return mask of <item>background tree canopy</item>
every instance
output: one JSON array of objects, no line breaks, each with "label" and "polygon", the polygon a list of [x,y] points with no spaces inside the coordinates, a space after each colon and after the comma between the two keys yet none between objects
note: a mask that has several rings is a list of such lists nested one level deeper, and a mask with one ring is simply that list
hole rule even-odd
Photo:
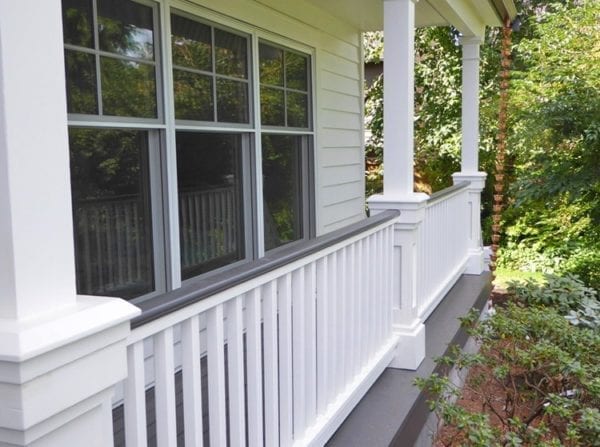
[{"label": "background tree canopy", "polygon": [[[600,0],[516,0],[523,22],[521,30],[513,34],[513,70],[510,90],[508,162],[506,179],[508,183],[509,199],[503,222],[505,235],[499,261],[504,267],[550,273],[576,273],[589,285],[600,289]],[[460,171],[461,52],[456,31],[449,28],[417,29],[415,40],[416,51],[415,82],[415,166],[416,188],[428,192],[439,190],[451,184],[450,173]],[[489,238],[492,191],[491,187],[497,125],[500,60],[500,33],[496,28],[486,33],[485,44],[481,47],[480,114],[480,165],[488,174],[488,185],[483,195],[484,240]],[[383,120],[383,79],[379,78],[369,89],[366,96],[366,121],[372,133],[366,144],[367,166],[367,195],[381,189]],[[376,33],[365,36],[366,62],[376,62],[382,59],[383,34]]]}]

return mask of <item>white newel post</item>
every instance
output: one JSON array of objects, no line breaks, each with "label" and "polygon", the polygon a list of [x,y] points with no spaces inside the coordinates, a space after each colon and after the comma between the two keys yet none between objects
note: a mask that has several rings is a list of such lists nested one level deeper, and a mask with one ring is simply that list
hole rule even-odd
[{"label": "white newel post", "polygon": [[0,446],[112,446],[111,394],[114,386],[126,376],[125,339],[129,332],[129,322],[140,310],[120,299],[76,296],[70,188],[65,83],[60,0],[0,0]]},{"label": "white newel post", "polygon": [[425,327],[418,315],[417,276],[417,241],[428,195],[414,192],[414,147],[414,57],[415,5],[418,0],[384,0],[384,26],[385,46],[384,83],[384,194],[368,198],[369,208],[372,214],[391,209],[400,210],[399,220],[395,227],[393,325],[399,340],[396,355],[390,366],[399,368],[416,369],[425,357]]},{"label": "white newel post", "polygon": [[466,181],[470,183],[468,196],[470,217],[469,248],[469,257],[465,273],[472,274],[481,274],[484,269],[484,254],[482,244],[480,219],[481,215],[481,193],[485,185],[486,172],[479,172],[478,152],[479,148],[479,79],[480,45],[482,41],[482,37],[477,36],[461,37],[461,42],[463,54],[462,63],[463,78],[462,85],[462,135],[461,172],[453,174],[454,184]]}]

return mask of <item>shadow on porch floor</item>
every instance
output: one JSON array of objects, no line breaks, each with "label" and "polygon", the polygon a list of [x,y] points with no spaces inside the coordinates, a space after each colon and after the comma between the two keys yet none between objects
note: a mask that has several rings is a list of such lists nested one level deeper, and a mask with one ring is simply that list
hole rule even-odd
[{"label": "shadow on porch floor", "polygon": [[427,436],[418,437],[429,415],[425,396],[412,384],[415,377],[429,376],[436,366],[433,359],[444,354],[450,343],[464,345],[468,338],[466,333],[460,329],[458,318],[464,315],[473,307],[482,310],[489,296],[491,288],[489,271],[481,275],[463,275],[428,319],[425,323],[426,327],[426,357],[417,371],[411,371],[387,368],[328,442],[326,447],[383,447],[392,446],[405,447],[430,445]]}]

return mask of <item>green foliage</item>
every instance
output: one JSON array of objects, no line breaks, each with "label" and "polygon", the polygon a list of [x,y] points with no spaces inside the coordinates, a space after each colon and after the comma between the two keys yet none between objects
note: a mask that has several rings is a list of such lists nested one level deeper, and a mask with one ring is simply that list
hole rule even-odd
[{"label": "green foliage", "polygon": [[511,297],[530,305],[550,306],[566,317],[566,319],[574,325],[579,325],[594,329],[600,329],[600,302],[597,291],[588,287],[576,277],[570,276],[545,275],[545,279],[542,283],[533,280],[517,281],[509,282],[507,290]]},{"label": "green foliage", "polygon": [[383,32],[379,31],[375,32],[366,32],[363,37],[363,45],[364,57],[365,63],[378,63],[382,62],[383,58]]},{"label": "green foliage", "polygon": [[586,299],[591,299],[596,300],[598,293],[594,290],[585,286],[581,281],[574,277],[570,276],[545,275],[543,283],[532,280],[519,281],[509,282],[507,290],[510,296],[527,304],[536,305],[550,306],[563,313],[576,308],[580,302]]},{"label": "green foliage", "polygon": [[526,33],[517,43],[514,50],[516,68],[511,90],[512,100],[511,108],[512,126],[511,145],[514,157],[515,177],[511,190],[512,202],[505,218],[507,240],[500,263],[507,267],[539,271],[578,274],[591,287],[600,288],[600,170],[597,165],[600,157],[600,2],[583,0],[576,2],[535,2],[537,10],[527,20]]},{"label": "green foliage", "polygon": [[[446,424],[444,444],[466,446],[598,446],[600,430],[600,365],[596,354],[600,351],[600,332],[574,327],[553,307],[530,305],[526,307],[517,302],[509,302],[505,307],[499,308],[494,316],[482,322],[467,317],[464,322],[482,347],[478,355],[453,350],[451,356],[437,360],[446,364],[454,364],[462,374],[466,365],[472,371],[462,393],[446,378],[436,375],[416,380],[416,385],[431,395],[430,406]],[[461,394],[475,403],[467,407],[454,400]],[[467,408],[477,408],[474,412]]]}]

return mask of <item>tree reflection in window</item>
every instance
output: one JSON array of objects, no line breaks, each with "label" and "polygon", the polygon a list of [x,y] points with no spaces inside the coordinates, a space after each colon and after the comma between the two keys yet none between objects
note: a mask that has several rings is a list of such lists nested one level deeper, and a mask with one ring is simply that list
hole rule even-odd
[{"label": "tree reflection in window", "polygon": [[[62,4],[67,86],[68,113],[146,118],[158,118],[154,25],[156,8],[127,0],[64,0]],[[97,28],[98,41],[96,41],[93,25],[93,5],[97,6]]]},{"label": "tree reflection in window", "polygon": [[309,127],[309,69],[308,56],[261,42],[259,49],[259,63],[261,91],[261,121],[263,125],[268,126],[299,128],[305,129]]},{"label": "tree reflection in window", "polygon": [[248,68],[248,37],[237,34],[207,25],[178,14],[171,14],[171,46],[173,57],[175,112],[176,119],[183,120],[234,123],[250,123]]},{"label": "tree reflection in window", "polygon": [[263,134],[262,139],[263,192],[265,239],[265,250],[272,249],[303,237],[302,183],[301,157],[302,149],[302,136],[271,135]]}]

